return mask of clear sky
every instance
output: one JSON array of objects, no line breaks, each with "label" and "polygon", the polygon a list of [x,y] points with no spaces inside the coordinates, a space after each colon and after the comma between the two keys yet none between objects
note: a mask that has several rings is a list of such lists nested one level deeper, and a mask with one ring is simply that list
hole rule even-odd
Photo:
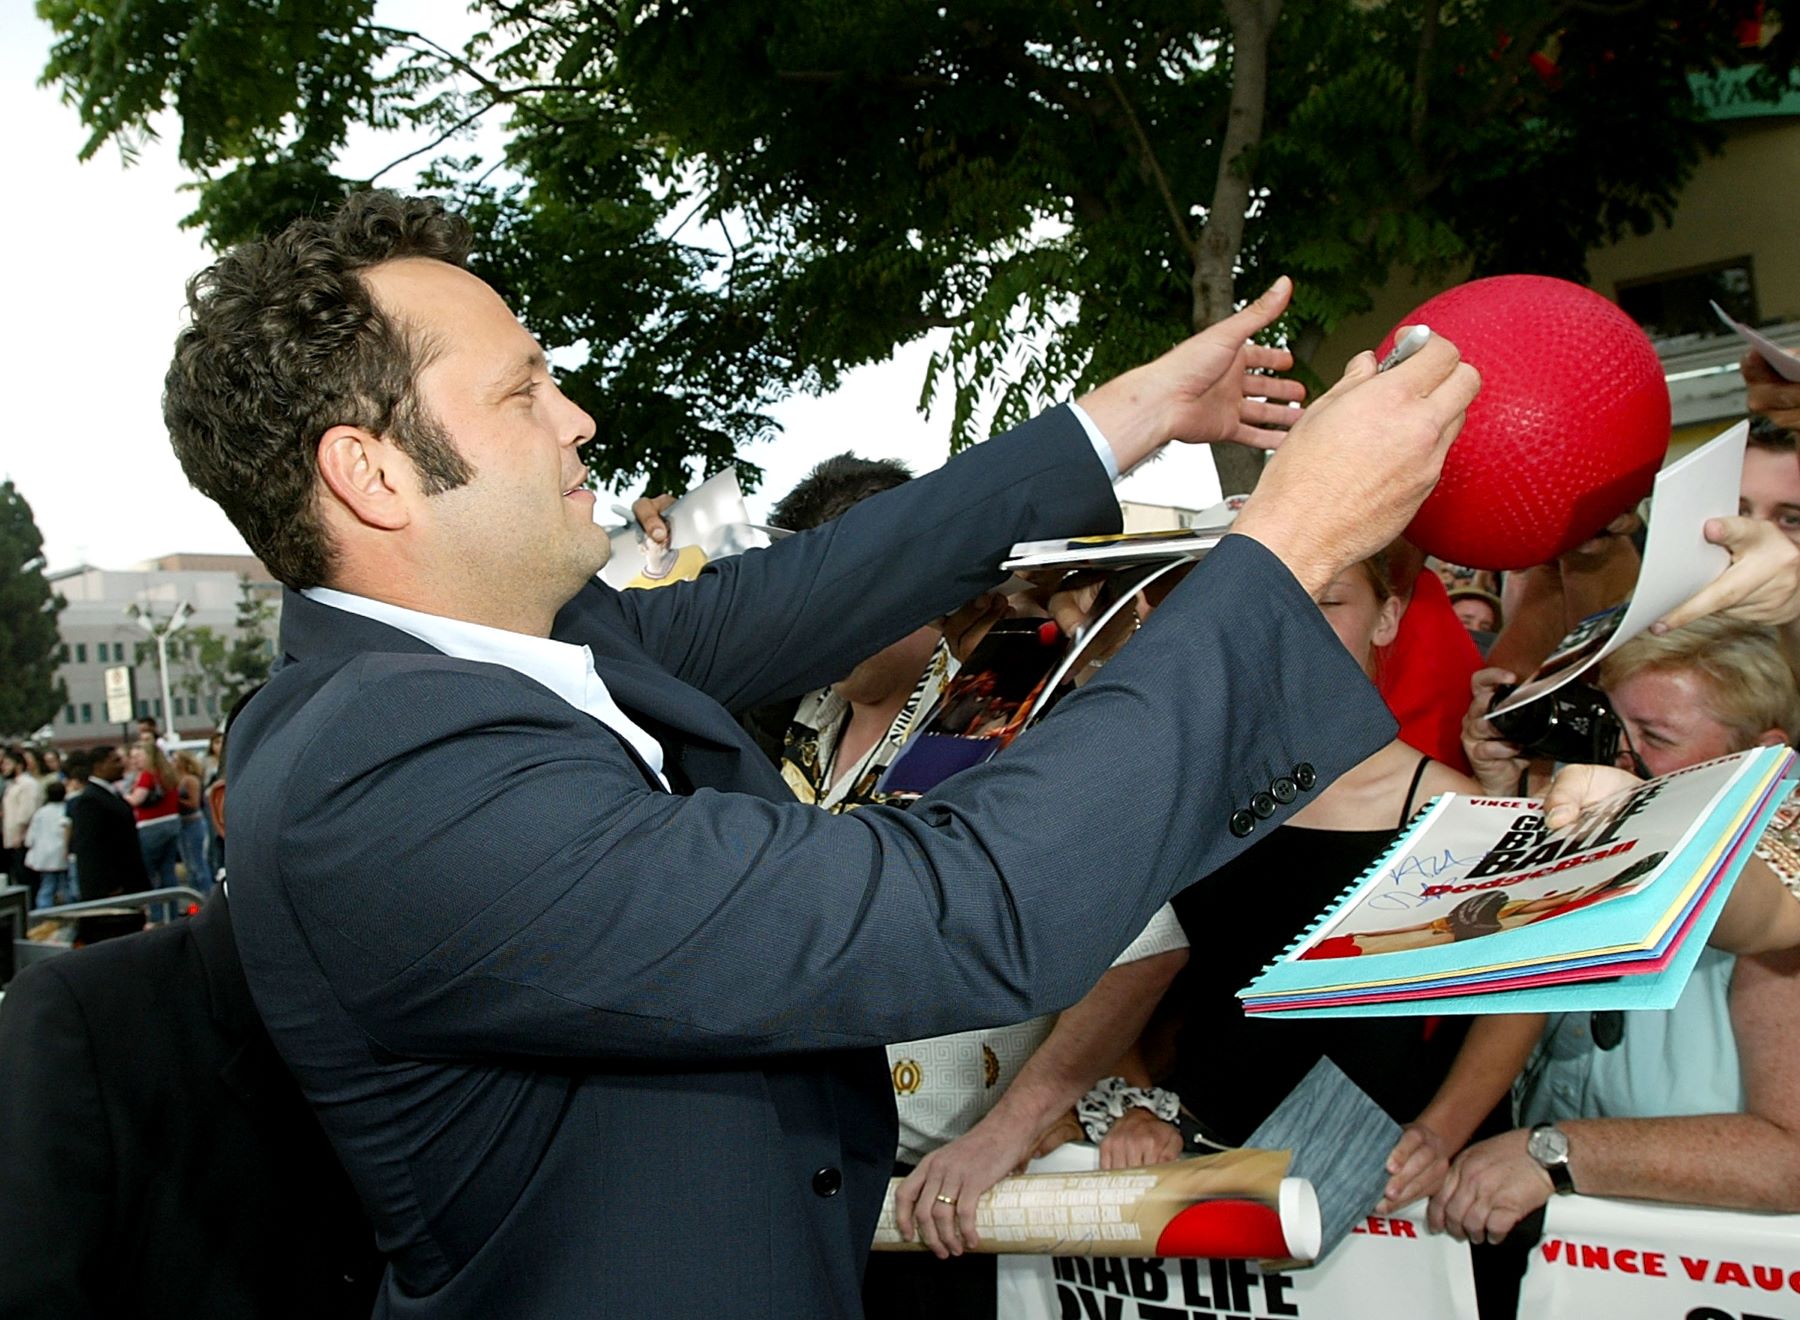
[{"label": "clear sky", "polygon": [[[9,126],[8,205],[0,211],[0,248],[11,258],[0,344],[11,407],[0,435],[0,476],[12,478],[33,508],[52,570],[83,562],[112,569],[171,552],[242,552],[243,541],[213,504],[189,487],[171,453],[161,421],[158,397],[172,339],[182,321],[184,281],[210,259],[198,236],[177,223],[193,207],[170,141],[150,142],[129,168],[110,144],[84,165],[76,157],[86,136],[74,111],[38,83],[52,34],[27,3],[0,4],[0,121]],[[921,341],[903,348],[891,362],[859,370],[830,397],[793,399],[775,412],[785,433],[746,454],[767,472],[763,488],[749,500],[757,518],[819,459],[849,449],[869,457],[900,457],[920,472],[939,465],[947,455],[948,406],[928,420],[915,411],[929,348]],[[1184,447],[1128,480],[1121,494],[1150,502],[1202,506],[1217,499],[1217,484],[1205,451]],[[401,22],[429,12],[434,35],[455,7],[425,0],[383,0],[382,17]],[[350,145],[370,170],[406,149],[367,139]]]}]

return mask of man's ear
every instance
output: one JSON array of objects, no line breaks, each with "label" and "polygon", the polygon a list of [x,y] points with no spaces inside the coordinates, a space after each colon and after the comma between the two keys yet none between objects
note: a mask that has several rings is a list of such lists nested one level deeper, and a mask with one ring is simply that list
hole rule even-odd
[{"label": "man's ear", "polygon": [[1752,746],[1779,746],[1784,745],[1789,741],[1786,735],[1781,729],[1775,728],[1765,729]]},{"label": "man's ear", "polygon": [[226,786],[224,778],[219,778],[206,788],[205,797],[213,819],[215,829],[222,837],[225,832],[225,804]]},{"label": "man's ear", "polygon": [[411,465],[392,443],[360,427],[340,425],[329,428],[321,438],[316,453],[321,478],[336,501],[361,523],[382,530],[399,530],[411,521],[407,495],[412,489]]}]

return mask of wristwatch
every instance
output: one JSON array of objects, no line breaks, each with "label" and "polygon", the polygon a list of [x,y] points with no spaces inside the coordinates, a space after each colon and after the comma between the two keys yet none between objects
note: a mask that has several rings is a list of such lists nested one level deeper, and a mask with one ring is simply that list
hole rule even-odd
[{"label": "wristwatch", "polygon": [[1569,1167],[1569,1142],[1566,1134],[1552,1122],[1542,1122],[1531,1128],[1526,1151],[1547,1173],[1551,1179],[1555,1193],[1560,1195],[1573,1193],[1575,1189]]}]

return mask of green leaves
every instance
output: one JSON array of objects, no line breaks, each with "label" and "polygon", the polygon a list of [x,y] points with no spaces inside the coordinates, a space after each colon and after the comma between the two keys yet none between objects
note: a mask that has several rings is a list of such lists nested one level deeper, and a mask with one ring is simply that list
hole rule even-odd
[{"label": "green leaves", "polygon": [[0,739],[24,738],[52,721],[66,699],[66,688],[56,674],[60,645],[56,622],[66,601],[53,591],[46,577],[41,537],[28,503],[11,480],[0,481],[0,676]]},{"label": "green leaves", "polygon": [[[733,0],[731,4],[477,0],[483,27],[461,48],[376,22],[372,0],[39,0],[58,37],[47,71],[93,133],[86,148],[141,140],[164,107],[176,110],[199,202],[190,220],[223,244],[325,206],[356,185],[336,163],[350,126],[407,127],[428,133],[426,180],[465,207],[483,235],[479,267],[569,369],[565,383],[600,422],[585,459],[601,481],[677,489],[774,432],[768,409],[792,390],[820,390],[933,328],[951,332],[923,382],[922,400],[948,389],[956,444],[1153,356],[1192,328],[1196,255],[1212,203],[1236,62],[1221,0],[967,0]],[[1234,274],[1241,293],[1286,270],[1298,279],[1294,305],[1278,331],[1302,345],[1370,304],[1370,293],[1403,269],[1426,278],[1514,270],[1582,277],[1591,247],[1664,220],[1695,164],[1718,140],[1695,100],[1689,73],[1765,61],[1746,86],[1770,97],[1785,89],[1799,35],[1779,29],[1781,4],[1717,0],[1602,5],[1508,0],[1284,0],[1269,46],[1262,136],[1240,158],[1252,199]],[[468,122],[506,115],[504,162],[449,156]],[[1737,20],[1757,17],[1777,36],[1762,52],[1737,46]]]},{"label": "green leaves", "polygon": [[370,23],[374,0],[236,0],[229,4],[199,3],[195,0],[39,0],[38,13],[59,32],[43,80],[58,83],[93,133],[82,152],[85,159],[110,137],[150,131],[149,120],[162,109],[173,108],[181,120],[179,155],[183,164],[202,172],[229,161],[263,159],[280,150],[325,161],[342,144],[349,124],[368,120],[382,109],[384,80],[375,67],[394,42]]}]

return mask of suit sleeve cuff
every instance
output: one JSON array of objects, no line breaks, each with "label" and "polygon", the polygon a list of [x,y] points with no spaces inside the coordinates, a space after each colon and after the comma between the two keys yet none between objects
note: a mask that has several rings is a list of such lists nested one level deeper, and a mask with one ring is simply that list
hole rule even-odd
[{"label": "suit sleeve cuff", "polygon": [[1116,457],[1109,443],[1094,421],[1078,403],[1072,400],[1067,405],[1087,436],[1106,472],[1108,481],[1115,484],[1121,476]]}]

